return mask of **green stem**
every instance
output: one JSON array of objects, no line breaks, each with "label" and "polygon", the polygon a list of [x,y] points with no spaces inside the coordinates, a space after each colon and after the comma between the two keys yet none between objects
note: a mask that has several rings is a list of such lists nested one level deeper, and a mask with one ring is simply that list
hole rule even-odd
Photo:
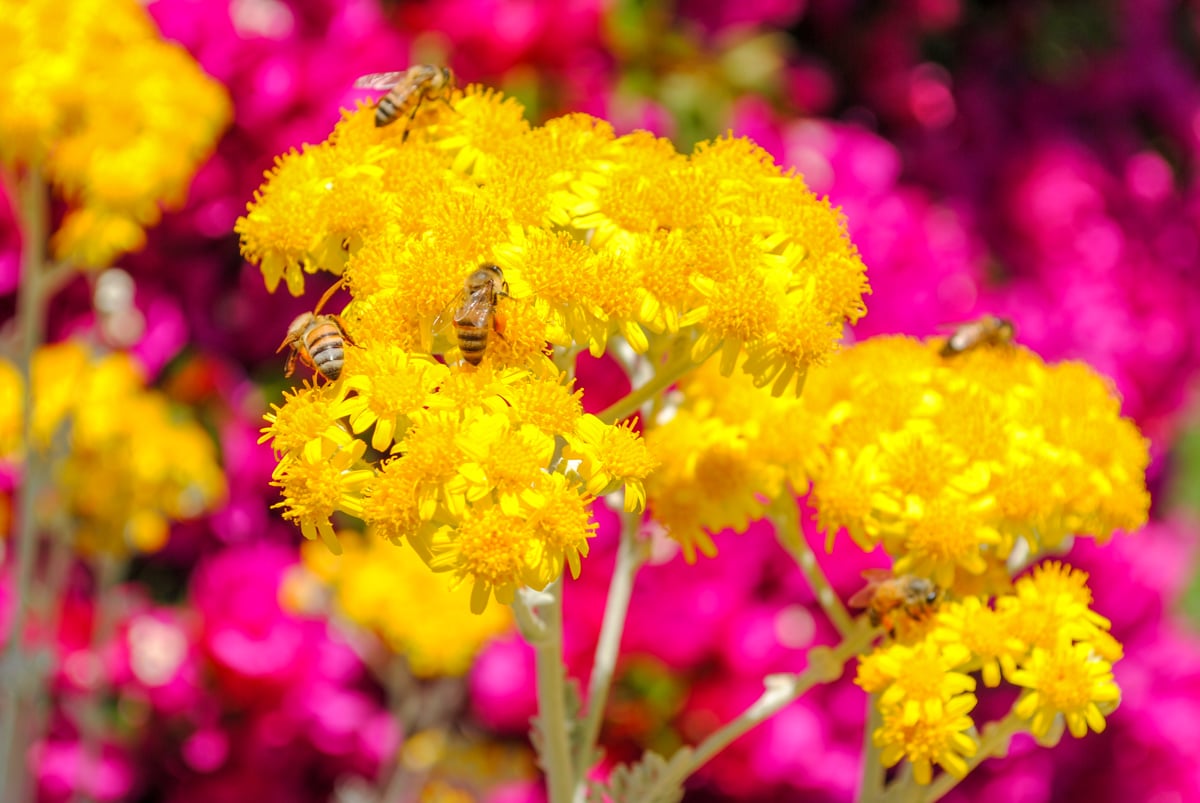
[{"label": "green stem", "polygon": [[622,517],[623,526],[589,682],[587,701],[587,713],[583,722],[573,764],[580,775],[575,782],[582,785],[586,772],[591,765],[616,664],[633,588],[634,579],[642,563],[636,531],[640,516],[626,513]]},{"label": "green stem", "polygon": [[[966,760],[968,767],[968,774],[988,758],[1006,753],[1012,736],[1024,729],[1025,721],[1017,716],[1011,710],[1004,718],[985,726],[977,752]],[[959,784],[961,779],[945,772],[931,783],[922,799],[923,803],[933,803],[943,797]]]},{"label": "green stem", "polygon": [[541,591],[540,620],[532,631],[528,626],[537,620],[520,593],[514,603],[514,608],[526,610],[516,616],[524,634],[535,650],[539,713],[538,720],[542,743],[538,746],[542,766],[546,774],[549,803],[571,803],[574,782],[566,703],[565,669],[562,652],[562,576]]},{"label": "green stem", "polygon": [[0,721],[0,770],[5,770],[7,799],[22,800],[25,787],[24,743],[17,740],[21,708],[40,692],[40,683],[30,675],[29,659],[23,643],[38,545],[38,532],[35,520],[35,503],[44,481],[45,467],[33,439],[34,399],[32,369],[33,356],[42,339],[47,295],[42,283],[48,227],[48,206],[47,189],[39,168],[31,166],[19,187],[19,221],[22,232],[22,261],[16,313],[19,336],[18,367],[23,379],[22,442],[24,446],[25,464],[21,484],[18,490],[16,548],[16,579],[9,639],[4,656],[5,680],[3,712]]},{"label": "green stem", "polygon": [[686,760],[677,762],[673,759],[668,763],[669,768],[646,794],[645,799],[651,800],[673,789],[681,787],[688,777],[733,741],[775,714],[817,685],[830,683],[840,678],[846,662],[864,650],[876,636],[875,630],[863,624],[859,625],[834,648],[817,647],[809,651],[809,666],[805,671],[796,675],[770,675],[765,681],[766,688],[761,697],[735,719],[710,735],[692,751],[688,751]]},{"label": "green stem", "polygon": [[121,564],[115,556],[101,553],[95,561],[96,589],[95,607],[96,613],[91,640],[89,659],[92,663],[98,681],[88,689],[88,697],[84,702],[80,724],[81,730],[81,760],[76,771],[72,801],[90,803],[93,799],[87,790],[99,771],[102,738],[104,731],[104,698],[108,691],[106,680],[107,670],[101,657],[113,639],[120,616],[119,605],[120,601],[115,592],[122,569]]},{"label": "green stem", "polygon": [[859,803],[879,803],[885,799],[884,792],[886,776],[886,770],[880,759],[880,748],[874,743],[873,734],[882,725],[882,717],[878,707],[878,695],[873,694],[867,696],[867,713],[864,733],[863,764],[859,796]]},{"label": "green stem", "polygon": [[598,418],[607,423],[613,423],[624,418],[639,409],[645,402],[675,383],[688,372],[698,366],[690,359],[690,353],[685,351],[677,355],[657,372],[652,379],[598,414]]},{"label": "green stem", "polygon": [[803,573],[817,600],[840,634],[844,637],[855,628],[854,620],[830,585],[802,531],[800,519],[801,503],[792,496],[785,499],[778,499],[772,507],[771,519],[774,525],[778,541],[793,558]]}]

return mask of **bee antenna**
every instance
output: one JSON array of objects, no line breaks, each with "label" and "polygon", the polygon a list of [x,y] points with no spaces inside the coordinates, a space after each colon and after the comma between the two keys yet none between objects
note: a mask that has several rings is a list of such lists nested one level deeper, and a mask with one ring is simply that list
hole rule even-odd
[{"label": "bee antenna", "polygon": [[318,313],[338,289],[346,286],[346,279],[343,275],[339,280],[329,287],[327,291],[321,297],[313,311],[314,316]]}]

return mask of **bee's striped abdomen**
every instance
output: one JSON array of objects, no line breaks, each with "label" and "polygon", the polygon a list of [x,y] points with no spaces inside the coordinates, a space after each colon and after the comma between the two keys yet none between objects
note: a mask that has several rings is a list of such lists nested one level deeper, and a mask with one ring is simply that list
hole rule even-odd
[{"label": "bee's striped abdomen", "polygon": [[326,322],[312,328],[305,337],[305,345],[309,357],[316,369],[329,380],[335,381],[339,378],[345,359],[343,336],[336,325]]},{"label": "bee's striped abdomen", "polygon": [[396,104],[392,99],[393,92],[390,92],[379,100],[375,112],[375,127],[383,127],[393,122],[397,119],[397,108]]},{"label": "bee's striped abdomen", "polygon": [[488,339],[488,329],[490,325],[490,319],[482,327],[469,323],[455,321],[458,345],[464,359],[467,363],[477,366],[481,362],[486,350]]}]

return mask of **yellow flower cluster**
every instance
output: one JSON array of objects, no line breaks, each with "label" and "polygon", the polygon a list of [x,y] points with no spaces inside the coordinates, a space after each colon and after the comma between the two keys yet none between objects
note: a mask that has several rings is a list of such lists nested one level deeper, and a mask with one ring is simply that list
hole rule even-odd
[{"label": "yellow flower cluster", "polygon": [[1048,364],[1021,347],[981,348],[947,359],[938,355],[939,340],[925,343],[904,337],[874,338],[845,351],[836,363],[812,377],[804,399],[810,410],[823,415],[831,429],[821,468],[814,476],[811,499],[830,543],[842,527],[866,551],[881,544],[895,562],[895,572],[917,574],[958,595],[1004,593],[1010,582],[1005,563],[1019,545],[1033,555],[1060,549],[1074,533],[1106,540],[1116,530],[1134,531],[1145,523],[1150,502],[1144,479],[1149,447],[1132,422],[1119,416],[1119,401],[1104,379],[1081,363]]},{"label": "yellow flower cluster", "polygon": [[[200,425],[181,416],[160,393],[146,389],[140,369],[126,354],[115,354],[96,359],[79,343],[67,342],[40,348],[33,361],[33,449],[44,453],[54,472],[53,499],[43,501],[40,508],[47,515],[68,518],[79,550],[85,554],[157,551],[166,541],[170,520],[193,518],[214,507],[225,495],[225,483],[212,440]],[[19,373],[6,363],[0,363],[0,398],[17,401],[0,405],[0,429],[5,457],[20,459],[21,381]]]},{"label": "yellow flower cluster", "polygon": [[[747,140],[725,139],[701,146],[688,158],[644,131],[618,138],[604,121],[574,114],[531,128],[517,102],[476,86],[420,107],[410,127],[376,128],[368,106],[345,115],[326,142],[281,156],[237,225],[246,257],[260,265],[271,290],[283,280],[295,295],[304,291],[304,274],[323,270],[342,276],[352,298],[336,321],[351,338],[337,383],[299,390],[268,416],[285,516],[338,551],[330,516],[337,510],[361,518],[393,541],[407,540],[432,568],[473,583],[472,610],[482,611],[492,596],[506,603],[521,584],[541,589],[568,566],[575,575],[594,527],[586,506],[596,497],[623,489],[625,509],[638,512],[645,505],[644,481],[656,465],[632,423],[615,427],[583,413],[569,379],[574,357],[584,349],[601,355],[615,337],[657,371],[669,355],[699,362],[720,350],[722,373],[731,374],[739,356],[755,383],[780,393],[835,349],[843,324],[864,314],[865,271],[837,213]],[[485,263],[500,267],[507,290],[479,318],[487,346],[477,368],[462,361],[449,320],[468,298],[464,282]]]},{"label": "yellow flower cluster", "polygon": [[52,242],[57,257],[84,267],[106,267],[116,255],[142,246],[145,228],[159,221],[162,205],[180,205],[194,171],[213,149],[218,135],[231,119],[232,107],[223,86],[206,76],[182,48],[164,41],[143,6],[135,0],[0,0],[0,139],[0,162],[39,169],[66,200],[69,208]]},{"label": "yellow flower cluster", "polygon": [[304,291],[304,274],[323,270],[346,277],[354,299],[344,314],[356,337],[391,344],[408,351],[431,351],[439,315],[444,322],[468,275],[485,262],[500,266],[509,286],[504,337],[492,337],[487,352],[497,366],[531,367],[551,345],[599,354],[618,336],[641,355],[690,354],[697,363],[720,349],[724,374],[730,373],[739,354],[757,382],[780,393],[835,350],[844,325],[864,315],[865,270],[837,211],[813,195],[798,176],[780,171],[768,154],[745,139],[725,138],[699,146],[690,157],[677,153],[670,142],[641,131],[617,138],[607,123],[587,115],[568,115],[531,128],[516,101],[474,85],[442,102],[426,102],[410,127],[375,128],[370,107],[345,115],[326,142],[281,156],[237,225],[246,258],[260,264],[270,289],[284,279],[293,295]]},{"label": "yellow flower cluster", "polygon": [[413,674],[418,677],[463,676],[487,641],[512,630],[512,613],[503,606],[492,606],[479,617],[468,613],[466,588],[450,589],[442,576],[432,574],[412,550],[393,548],[380,540],[343,534],[341,540],[346,552],[338,558],[314,542],[306,543],[302,551],[303,565],[332,591],[337,610],[357,625],[378,635],[394,653],[405,656]]},{"label": "yellow flower cluster", "polygon": [[562,574],[565,564],[576,577],[595,527],[588,505],[598,496],[623,489],[626,507],[638,511],[644,499],[642,480],[655,467],[643,443],[629,427],[606,425],[582,411],[578,393],[557,373],[543,377],[521,368],[494,369],[487,361],[477,370],[453,369],[425,355],[370,341],[370,347],[350,349],[338,383],[299,389],[268,415],[263,440],[270,439],[279,459],[274,481],[282,490],[283,517],[295,521],[308,539],[321,538],[335,555],[342,550],[329,518],[337,510],[360,518],[397,545],[406,540],[434,570],[452,572],[459,582],[472,582],[471,610],[482,613],[492,595],[507,604],[519,586],[544,587]]},{"label": "yellow flower cluster", "polygon": [[1112,676],[1112,663],[1121,657],[1120,646],[1109,633],[1109,622],[1093,611],[1085,573],[1049,561],[1018,580],[1012,592],[995,597],[969,596],[947,603],[911,642],[889,641],[861,660],[856,683],[877,697],[882,723],[871,735],[884,765],[890,767],[906,758],[912,763],[916,782],[929,784],[934,763],[959,779],[971,769],[967,760],[977,754],[976,725],[970,714],[976,704],[976,671],[987,687],[998,687],[1003,679],[1024,690],[1009,715],[1041,741],[1054,740],[1053,726],[1062,721],[1075,737],[1105,730],[1105,716],[1115,709],[1121,696]]},{"label": "yellow flower cluster", "polygon": [[688,562],[695,560],[697,550],[710,558],[717,552],[709,534],[728,528],[743,532],[751,522],[765,517],[771,501],[785,495],[803,494],[808,490],[811,473],[819,466],[820,448],[829,436],[825,419],[809,411],[802,399],[772,396],[765,388],[755,387],[750,375],[740,372],[723,378],[715,358],[689,374],[678,384],[679,400],[676,406],[663,408],[665,422],[647,431],[646,444],[661,466],[647,479],[646,486],[651,514],[682,547]]}]

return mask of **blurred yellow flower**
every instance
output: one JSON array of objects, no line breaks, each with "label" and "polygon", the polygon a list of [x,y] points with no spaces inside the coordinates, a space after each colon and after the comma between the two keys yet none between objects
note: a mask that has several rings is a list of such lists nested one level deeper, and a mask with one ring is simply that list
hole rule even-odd
[{"label": "blurred yellow flower", "polygon": [[977,349],[948,359],[938,355],[939,341],[924,343],[908,338],[880,337],[854,345],[828,366],[811,371],[804,403],[810,413],[825,418],[831,437],[820,446],[830,457],[814,471],[812,500],[831,545],[836,531],[845,528],[858,546],[869,551],[881,543],[899,571],[918,574],[953,592],[996,594],[1007,592],[1008,575],[991,571],[1020,543],[1034,555],[1057,549],[1070,534],[1106,539],[1116,530],[1133,530],[1145,523],[1150,502],[1144,479],[1149,447],[1132,422],[1119,416],[1119,402],[1100,376],[1081,364],[1048,365],[1021,346]]},{"label": "blurred yellow flower", "polygon": [[[73,341],[42,347],[33,355],[34,441],[30,447],[45,454],[54,477],[54,498],[39,507],[50,515],[70,517],[80,552],[125,555],[135,552],[153,552],[164,545],[171,521],[193,518],[213,508],[225,495],[225,482],[212,439],[200,425],[175,409],[161,393],[147,389],[140,367],[124,353],[92,358],[86,347]],[[19,403],[0,407],[0,432],[10,433],[8,456],[16,457],[25,447],[20,442],[20,376],[10,364],[0,361],[0,398],[15,398]]]},{"label": "blurred yellow flower", "polygon": [[464,675],[476,655],[489,640],[512,630],[512,613],[505,607],[494,605],[477,617],[468,611],[469,589],[451,587],[445,576],[433,574],[412,549],[395,547],[369,535],[364,537],[343,532],[338,535],[345,552],[337,557],[315,543],[306,543],[301,552],[304,565],[332,590],[337,611],[360,627],[376,633],[394,653],[405,656],[414,675],[424,677]]},{"label": "blurred yellow flower", "polygon": [[48,0],[3,0],[0,9],[0,131],[0,162],[38,168],[69,206],[52,243],[55,256],[83,267],[106,267],[119,254],[142,246],[145,228],[158,222],[163,208],[181,206],[193,173],[214,148],[218,137],[233,115],[225,88],[205,75],[181,47],[163,40],[143,6],[133,0],[52,2]]}]

